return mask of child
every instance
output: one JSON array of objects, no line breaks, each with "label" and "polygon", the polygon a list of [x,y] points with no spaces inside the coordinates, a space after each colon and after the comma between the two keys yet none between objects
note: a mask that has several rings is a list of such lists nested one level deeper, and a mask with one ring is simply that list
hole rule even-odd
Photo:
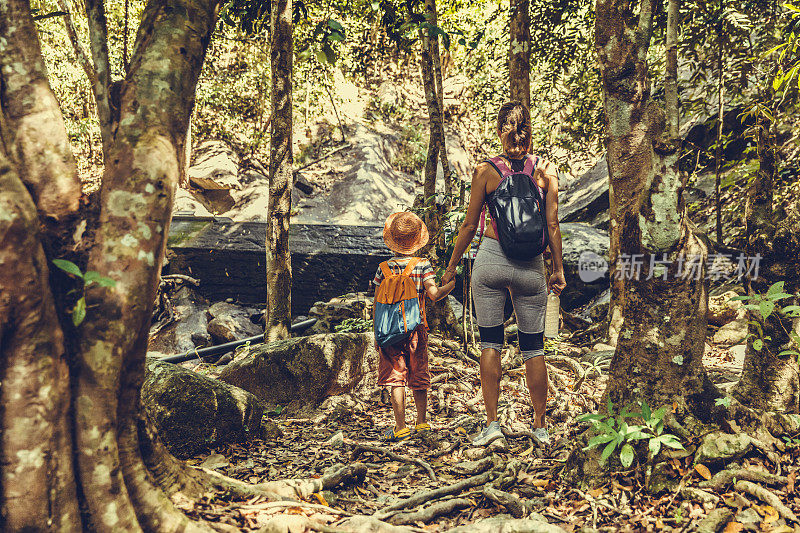
[{"label": "child", "polygon": [[[422,323],[405,339],[395,344],[377,348],[379,353],[378,386],[388,386],[395,419],[395,427],[389,429],[384,436],[385,440],[393,442],[408,440],[413,433],[405,424],[405,386],[412,388],[417,414],[415,433],[432,429],[426,421],[427,391],[430,387],[430,375],[428,367],[427,338],[427,323],[424,310],[425,295],[434,302],[447,296],[455,286],[454,279],[442,287],[436,287],[434,271],[429,261],[423,258],[414,267],[409,276],[416,284],[423,319]],[[387,264],[393,274],[400,274],[410,262],[413,253],[425,246],[429,239],[428,231],[422,220],[410,211],[391,214],[386,220],[383,235],[386,246],[396,254]],[[379,267],[373,281],[376,290],[385,276]]]}]

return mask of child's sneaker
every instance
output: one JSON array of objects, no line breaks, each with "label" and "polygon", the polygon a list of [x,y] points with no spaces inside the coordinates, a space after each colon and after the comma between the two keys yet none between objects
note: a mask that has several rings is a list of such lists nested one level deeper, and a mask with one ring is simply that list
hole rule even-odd
[{"label": "child's sneaker", "polygon": [[500,425],[498,421],[493,421],[485,428],[473,439],[472,444],[476,446],[485,446],[498,439],[503,438],[503,434]]},{"label": "child's sneaker", "polygon": [[390,427],[386,432],[383,440],[389,442],[399,442],[408,440],[412,435],[411,430],[407,427],[404,428],[396,432],[394,427]]},{"label": "child's sneaker", "polygon": [[532,430],[533,436],[535,440],[539,442],[544,448],[550,445],[550,437],[547,429],[542,427],[543,428],[536,428]]},{"label": "child's sneaker", "polygon": [[420,423],[422,424],[417,424],[414,429],[414,434],[421,435],[426,434],[431,432],[432,430],[431,426],[427,423]]}]

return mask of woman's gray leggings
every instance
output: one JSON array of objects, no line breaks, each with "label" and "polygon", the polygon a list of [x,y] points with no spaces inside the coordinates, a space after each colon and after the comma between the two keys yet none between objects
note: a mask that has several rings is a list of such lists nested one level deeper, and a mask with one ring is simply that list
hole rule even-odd
[{"label": "woman's gray leggings", "polygon": [[543,330],[547,296],[547,283],[545,278],[543,260],[541,254],[529,261],[520,261],[507,259],[497,239],[483,237],[473,265],[471,284],[477,321],[481,337],[481,349],[493,348],[501,352],[504,341],[504,333],[503,328],[506,293],[510,292],[518,327],[520,348],[523,361],[544,354]]}]

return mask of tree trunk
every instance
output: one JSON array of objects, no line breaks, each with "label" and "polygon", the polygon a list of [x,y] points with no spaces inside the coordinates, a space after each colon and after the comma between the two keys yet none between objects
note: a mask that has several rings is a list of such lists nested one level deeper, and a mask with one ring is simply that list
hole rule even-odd
[{"label": "tree trunk", "polygon": [[292,170],[292,73],[293,61],[292,0],[273,0],[271,15],[271,61],[272,107],[270,158],[269,219],[266,266],[267,270],[267,299],[265,341],[270,341],[288,338],[291,321],[291,307],[290,303],[292,278],[289,248],[289,223],[291,210]]},{"label": "tree trunk", "polygon": [[[604,90],[605,130],[613,204],[612,239],[619,244],[619,271],[634,274],[623,281],[622,323],[606,393],[617,405],[646,401],[652,406],[677,402],[677,415],[693,414],[701,418],[710,412],[716,392],[706,375],[702,363],[706,327],[707,285],[704,278],[707,249],[690,228],[682,196],[685,184],[678,167],[677,21],[678,1],[670,0],[668,12],[665,106],[663,110],[651,99],[647,60],[655,0],[641,0],[637,17],[633,0],[598,0],[596,6],[596,45],[599,57]],[[699,279],[686,274],[690,266],[698,269]],[[641,260],[641,275],[636,275],[635,266]],[[651,260],[655,268],[649,277]]]},{"label": "tree trunk", "polygon": [[[429,138],[426,162],[424,171],[423,194],[423,205],[435,208],[436,180],[438,161],[438,152],[442,142],[438,139],[440,132],[438,125],[439,120],[438,103],[438,95],[435,78],[431,48],[431,42],[430,33],[420,29],[421,53],[420,68],[427,108],[429,115]],[[426,216],[426,224],[431,221],[431,216]]]},{"label": "tree trunk", "polygon": [[[777,166],[777,152],[774,125],[772,121],[762,116],[759,120],[757,139],[760,164],[759,171],[747,197],[744,220],[747,240],[747,255],[752,258],[760,255],[758,275],[754,280],[748,274],[744,280],[748,295],[765,294],[770,286],[779,281],[784,281],[784,292],[796,295],[800,290],[800,237],[796,234],[800,223],[800,212],[797,205],[775,206],[773,196]],[[760,351],[755,350],[752,342],[748,342],[741,379],[733,389],[733,396],[743,404],[756,409],[794,413],[800,412],[800,376],[796,355],[777,355],[784,350],[793,348],[788,332],[800,333],[800,320],[783,318],[773,314],[764,320],[759,312],[750,312],[750,321],[759,322],[766,339]],[[797,302],[796,298],[777,301],[778,308]],[[750,323],[748,332],[758,337],[758,329]]]},{"label": "tree trunk", "polygon": [[0,4],[0,65],[2,80],[0,87],[0,140],[5,147],[6,155],[17,168],[18,175],[30,192],[37,208],[44,221],[62,221],[77,211],[81,188],[60,108],[48,81],[37,32],[30,13],[28,0],[4,0]]},{"label": "tree trunk", "polygon": [[520,101],[530,108],[530,54],[531,46],[529,4],[530,0],[510,0],[510,29],[509,68],[510,91],[511,99]]},{"label": "tree trunk", "polygon": [[[443,78],[438,35],[434,36],[429,32],[428,36],[429,50],[429,56],[432,61],[431,65],[435,86],[437,109],[431,116],[437,130],[438,154],[443,170],[444,190],[449,206],[452,202],[454,176],[447,157],[446,140],[444,125]],[[436,0],[425,0],[426,17],[434,26],[438,26],[438,18],[436,4]]]},{"label": "tree trunk", "polygon": [[[101,210],[86,269],[116,281],[114,287],[86,286],[87,317],[79,327],[60,324],[48,280],[48,261],[70,250],[72,243],[52,242],[36,234],[40,220],[70,216],[78,202],[80,189],[62,119],[45,74],[28,4],[23,1],[0,3],[0,42],[4,48],[0,61],[15,61],[14,72],[2,67],[2,119],[0,129],[4,147],[13,147],[11,159],[0,148],[0,204],[0,262],[6,266],[0,271],[0,327],[4,412],[2,418],[2,486],[0,497],[3,525],[12,530],[189,531],[204,529],[175,508],[144,463],[143,450],[149,449],[139,397],[149,327],[187,128],[197,81],[217,14],[217,0],[152,0],[145,7],[127,79],[120,84],[119,125],[104,142],[106,162],[100,196]],[[105,48],[105,27],[94,19],[93,51]],[[32,199],[22,186],[23,176],[35,176],[28,186]],[[59,290],[65,285],[63,276],[51,285]]]}]

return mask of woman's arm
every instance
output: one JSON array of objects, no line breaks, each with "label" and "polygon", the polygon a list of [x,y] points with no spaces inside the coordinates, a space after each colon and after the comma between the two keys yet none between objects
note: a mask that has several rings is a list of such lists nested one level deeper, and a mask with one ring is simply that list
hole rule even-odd
[{"label": "woman's arm", "polygon": [[558,218],[558,176],[554,166],[551,162],[547,161],[542,170],[548,185],[546,195],[546,201],[545,210],[549,240],[549,246],[551,253],[553,269],[553,273],[550,278],[549,283],[550,288],[557,296],[566,286],[562,256],[562,240]]},{"label": "woman's arm", "polygon": [[485,198],[486,178],[486,171],[490,168],[488,163],[481,163],[476,166],[471,183],[470,198],[464,221],[461,226],[455,243],[453,252],[441,281],[443,285],[449,282],[454,277],[456,268],[466,250],[473,239],[476,233]]}]

